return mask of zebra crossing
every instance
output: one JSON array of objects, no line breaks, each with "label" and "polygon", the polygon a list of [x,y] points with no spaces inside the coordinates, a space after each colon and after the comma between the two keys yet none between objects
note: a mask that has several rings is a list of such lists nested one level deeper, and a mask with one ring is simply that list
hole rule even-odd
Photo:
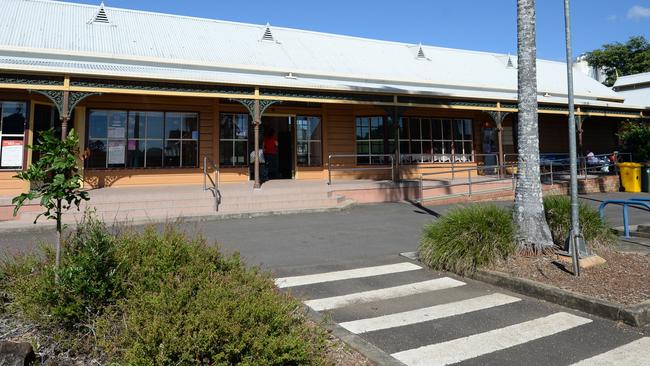
[{"label": "zebra crossing", "polygon": [[[277,286],[307,300],[303,302],[314,311],[327,313],[340,327],[374,345],[398,363],[410,366],[428,366],[458,364],[485,364],[604,365],[650,365],[650,338],[611,326],[604,320],[576,314],[559,307],[504,293],[496,292],[491,288],[442,275],[437,276],[411,261],[380,265],[296,275],[276,279]],[[587,343],[575,349],[569,346],[578,334],[588,334],[580,340]],[[534,357],[538,353],[542,359]]]}]

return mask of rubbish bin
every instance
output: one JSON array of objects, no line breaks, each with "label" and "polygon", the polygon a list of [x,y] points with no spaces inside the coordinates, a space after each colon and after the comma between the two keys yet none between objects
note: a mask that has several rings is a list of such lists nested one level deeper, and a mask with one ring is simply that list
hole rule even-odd
[{"label": "rubbish bin", "polygon": [[620,174],[621,182],[623,187],[626,192],[631,192],[636,193],[641,192],[641,164],[629,162],[619,163],[618,166]]},{"label": "rubbish bin", "polygon": [[650,193],[650,162],[647,162],[641,166],[641,191],[643,192]]}]

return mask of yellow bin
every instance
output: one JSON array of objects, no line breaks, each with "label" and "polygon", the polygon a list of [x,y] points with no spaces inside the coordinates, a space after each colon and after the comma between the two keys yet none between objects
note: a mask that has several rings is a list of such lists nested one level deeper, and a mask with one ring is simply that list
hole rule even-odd
[{"label": "yellow bin", "polygon": [[631,192],[636,193],[641,192],[641,164],[629,162],[623,163],[618,163],[621,181],[623,187],[626,192]]}]

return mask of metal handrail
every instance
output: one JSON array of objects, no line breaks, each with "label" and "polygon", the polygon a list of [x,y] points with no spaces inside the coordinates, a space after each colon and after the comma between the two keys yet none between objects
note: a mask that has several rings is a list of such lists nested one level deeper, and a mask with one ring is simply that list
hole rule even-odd
[{"label": "metal handrail", "polygon": [[[508,180],[511,180],[512,184],[511,189],[514,190],[515,184],[515,176],[514,171],[510,177],[506,178],[499,174],[496,178],[486,179],[476,182],[472,180],[472,172],[477,171],[477,167],[473,167],[457,170],[457,169],[428,173],[421,173],[419,179],[419,202],[422,203],[424,199],[424,181],[442,181],[438,179],[425,179],[426,176],[440,175],[445,174],[467,172],[467,181],[458,183],[449,183],[442,186],[444,188],[468,185],[468,195],[470,198],[473,194],[478,193],[473,190],[473,185],[477,185]],[[512,164],[498,164],[496,165],[483,166],[484,169],[494,169],[500,171],[505,170],[505,168],[516,166]],[[442,188],[438,186],[439,187],[430,187],[429,189]],[[455,179],[453,175],[451,180]]]},{"label": "metal handrail", "polygon": [[623,204],[623,210],[624,232],[625,238],[630,239],[629,225],[628,206],[637,206],[645,209],[650,211],[650,204],[646,202],[646,199],[633,199],[635,198],[627,200],[607,200],[601,203],[599,207],[599,213],[601,220],[605,221],[605,214],[604,210],[607,205],[612,204]]},{"label": "metal handrail", "polygon": [[[332,185],[332,171],[364,171],[391,170],[391,179],[394,183],[395,179],[395,158],[393,154],[330,154],[328,157],[328,185]],[[356,161],[354,162],[357,167],[351,168],[347,168],[343,167],[339,168],[332,168],[332,159],[341,158],[353,158],[358,159],[358,157],[368,157],[370,162],[371,157],[386,157],[390,158],[390,167],[379,165],[372,166],[371,164],[367,167],[358,167]]]},{"label": "metal handrail", "polygon": [[[220,173],[219,166],[205,154],[203,160],[203,187],[204,191],[209,190],[213,193],[215,200],[215,211],[218,211],[222,198],[220,190]],[[212,166],[214,173],[214,178],[209,175],[208,168],[208,163]],[[210,182],[210,187],[208,187],[208,179]]]}]

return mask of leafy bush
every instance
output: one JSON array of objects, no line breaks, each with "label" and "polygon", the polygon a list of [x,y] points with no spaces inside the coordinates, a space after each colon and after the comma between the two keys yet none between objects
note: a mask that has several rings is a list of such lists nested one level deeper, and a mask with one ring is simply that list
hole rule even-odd
[{"label": "leafy bush", "polygon": [[[611,228],[607,223],[602,221],[597,211],[581,202],[579,203],[580,227],[588,245],[593,248],[613,246],[617,243],[617,239]],[[568,234],[571,224],[571,205],[570,198],[565,196],[549,196],[544,198],[544,204],[547,220],[555,243],[559,246],[563,246]]]},{"label": "leafy bush", "polygon": [[[117,272],[119,265],[115,257],[115,246],[112,237],[101,222],[88,217],[84,221],[66,241],[62,265],[58,270],[54,264],[54,255],[51,249],[45,249],[44,259],[39,261],[35,255],[16,259],[3,265],[3,272],[12,273],[16,282],[9,289],[14,291],[9,295],[13,300],[13,305],[22,309],[25,316],[40,323],[54,324],[69,328],[84,323],[101,312],[102,307],[114,301],[120,292],[120,279]],[[54,281],[58,274],[59,281]]]},{"label": "leafy bush", "polygon": [[642,162],[650,161],[650,124],[635,122],[627,122],[623,124],[618,134],[620,140],[622,145],[622,152],[631,153],[634,160]]},{"label": "leafy bush", "polygon": [[491,205],[476,204],[467,207],[455,209],[424,228],[424,235],[419,247],[419,252],[422,262],[435,269],[446,270],[462,274],[474,271],[478,268],[505,258],[516,251],[514,236],[515,231],[510,210]]},{"label": "leafy bush", "polygon": [[[83,352],[96,352],[118,364],[139,365],[228,365],[233,364],[256,365],[271,365],[324,364],[325,336],[322,331],[308,326],[300,302],[277,290],[271,278],[257,269],[247,269],[238,256],[223,256],[218,249],[207,245],[202,238],[191,239],[169,227],[160,235],[152,227],[143,233],[127,232],[112,236],[102,224],[91,220],[83,223],[70,238],[59,271],[59,282],[54,281],[53,257],[51,250],[40,258],[34,256],[19,258],[3,263],[0,267],[0,290],[6,293],[9,303],[6,309],[16,316],[21,316],[54,330],[76,347],[84,347]],[[90,345],[73,343],[74,339],[85,339]]]}]

